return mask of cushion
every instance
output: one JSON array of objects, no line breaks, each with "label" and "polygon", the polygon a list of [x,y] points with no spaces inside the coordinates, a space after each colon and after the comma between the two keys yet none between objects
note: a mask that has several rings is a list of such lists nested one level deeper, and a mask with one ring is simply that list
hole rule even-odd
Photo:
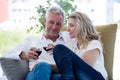
[{"label": "cushion", "polygon": [[96,27],[99,32],[101,33],[101,37],[103,44],[104,48],[104,52],[105,66],[108,73],[109,80],[113,80],[113,71],[114,57],[114,51],[116,36],[117,28],[117,24],[110,24],[106,25],[98,26]]},{"label": "cushion", "polygon": [[0,58],[1,66],[4,72],[7,77],[8,80],[25,80],[25,78],[28,72],[28,61],[24,60],[16,60],[8,58]]}]

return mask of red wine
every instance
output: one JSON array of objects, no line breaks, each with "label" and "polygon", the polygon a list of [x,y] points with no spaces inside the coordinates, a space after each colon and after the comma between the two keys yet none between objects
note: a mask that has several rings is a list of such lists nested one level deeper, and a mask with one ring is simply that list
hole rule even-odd
[{"label": "red wine", "polygon": [[36,51],[35,51],[38,55],[38,56],[43,52],[38,50]]},{"label": "red wine", "polygon": [[52,50],[53,48],[46,49],[48,48],[46,47],[44,47],[42,48],[46,51]]}]

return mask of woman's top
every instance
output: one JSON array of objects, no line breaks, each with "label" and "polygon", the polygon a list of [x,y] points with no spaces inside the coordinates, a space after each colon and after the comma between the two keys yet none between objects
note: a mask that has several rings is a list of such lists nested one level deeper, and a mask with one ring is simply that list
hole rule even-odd
[{"label": "woman's top", "polygon": [[103,76],[106,80],[108,77],[106,70],[104,66],[104,59],[103,54],[103,50],[101,42],[97,40],[93,40],[89,42],[87,48],[85,49],[78,49],[77,44],[77,40],[74,40],[74,41],[68,44],[69,48],[74,52],[80,57],[82,57],[83,54],[87,51],[92,50],[97,48],[98,50],[99,48],[100,54],[97,59],[97,60],[92,67],[103,75]]}]

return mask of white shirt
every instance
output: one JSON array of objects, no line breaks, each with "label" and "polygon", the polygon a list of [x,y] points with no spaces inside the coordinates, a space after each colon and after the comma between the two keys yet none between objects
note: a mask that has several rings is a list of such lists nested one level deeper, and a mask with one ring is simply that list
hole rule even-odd
[{"label": "white shirt", "polygon": [[25,51],[26,52],[32,47],[36,47],[42,49],[42,53],[40,54],[39,59],[35,60],[30,59],[29,61],[29,65],[30,71],[34,66],[34,65],[38,63],[39,62],[46,62],[50,64],[55,64],[55,62],[53,58],[53,54],[52,56],[51,54],[46,52],[43,48],[43,47],[47,47],[47,45],[52,43],[52,44],[56,45],[57,44],[64,44],[64,45],[72,40],[70,39],[67,31],[63,31],[65,32],[60,32],[59,37],[55,42],[51,41],[50,39],[46,39],[43,33],[42,35],[38,37],[35,37],[31,36],[33,37],[28,37],[23,44],[22,44],[18,46],[14,49],[7,52],[2,56],[5,57],[16,59],[20,59],[19,54],[22,52],[20,51]]},{"label": "white shirt", "polygon": [[103,77],[107,80],[108,76],[106,70],[104,66],[104,60],[103,53],[103,49],[101,43],[97,40],[92,40],[88,45],[86,49],[79,50],[77,47],[77,42],[75,39],[74,41],[68,44],[71,50],[76,53],[79,57],[83,57],[82,56],[86,51],[96,49],[96,48],[100,50],[100,54],[98,58],[97,59],[97,60],[93,66],[92,67],[103,75]]}]

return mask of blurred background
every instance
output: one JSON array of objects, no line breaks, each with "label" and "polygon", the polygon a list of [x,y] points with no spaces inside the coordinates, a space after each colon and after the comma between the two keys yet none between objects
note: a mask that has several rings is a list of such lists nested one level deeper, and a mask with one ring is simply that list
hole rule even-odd
[{"label": "blurred background", "polygon": [[[76,11],[81,11],[87,14],[90,18],[95,26],[99,25],[110,24],[114,23],[118,24],[117,36],[116,38],[115,53],[114,70],[114,76],[115,80],[120,80],[120,73],[116,71],[120,71],[118,69],[120,66],[120,50],[118,49],[118,45],[120,45],[120,41],[119,43],[120,37],[120,0],[0,0],[0,56],[1,56],[8,50],[13,48],[24,41],[24,39],[28,36],[35,35],[39,35],[33,30],[32,30],[29,32],[27,31],[31,29],[31,26],[36,25],[37,21],[33,20],[31,20],[31,17],[37,17],[38,12],[36,10],[36,6],[38,10],[38,5],[49,6],[47,1],[49,1],[51,5],[56,5],[56,2],[59,2],[65,5],[67,5],[66,1],[67,2],[69,2],[74,7],[76,7]],[[0,69],[0,80],[5,79],[3,80],[7,80],[1,68]],[[68,8],[63,6],[63,8],[67,9]]]}]

